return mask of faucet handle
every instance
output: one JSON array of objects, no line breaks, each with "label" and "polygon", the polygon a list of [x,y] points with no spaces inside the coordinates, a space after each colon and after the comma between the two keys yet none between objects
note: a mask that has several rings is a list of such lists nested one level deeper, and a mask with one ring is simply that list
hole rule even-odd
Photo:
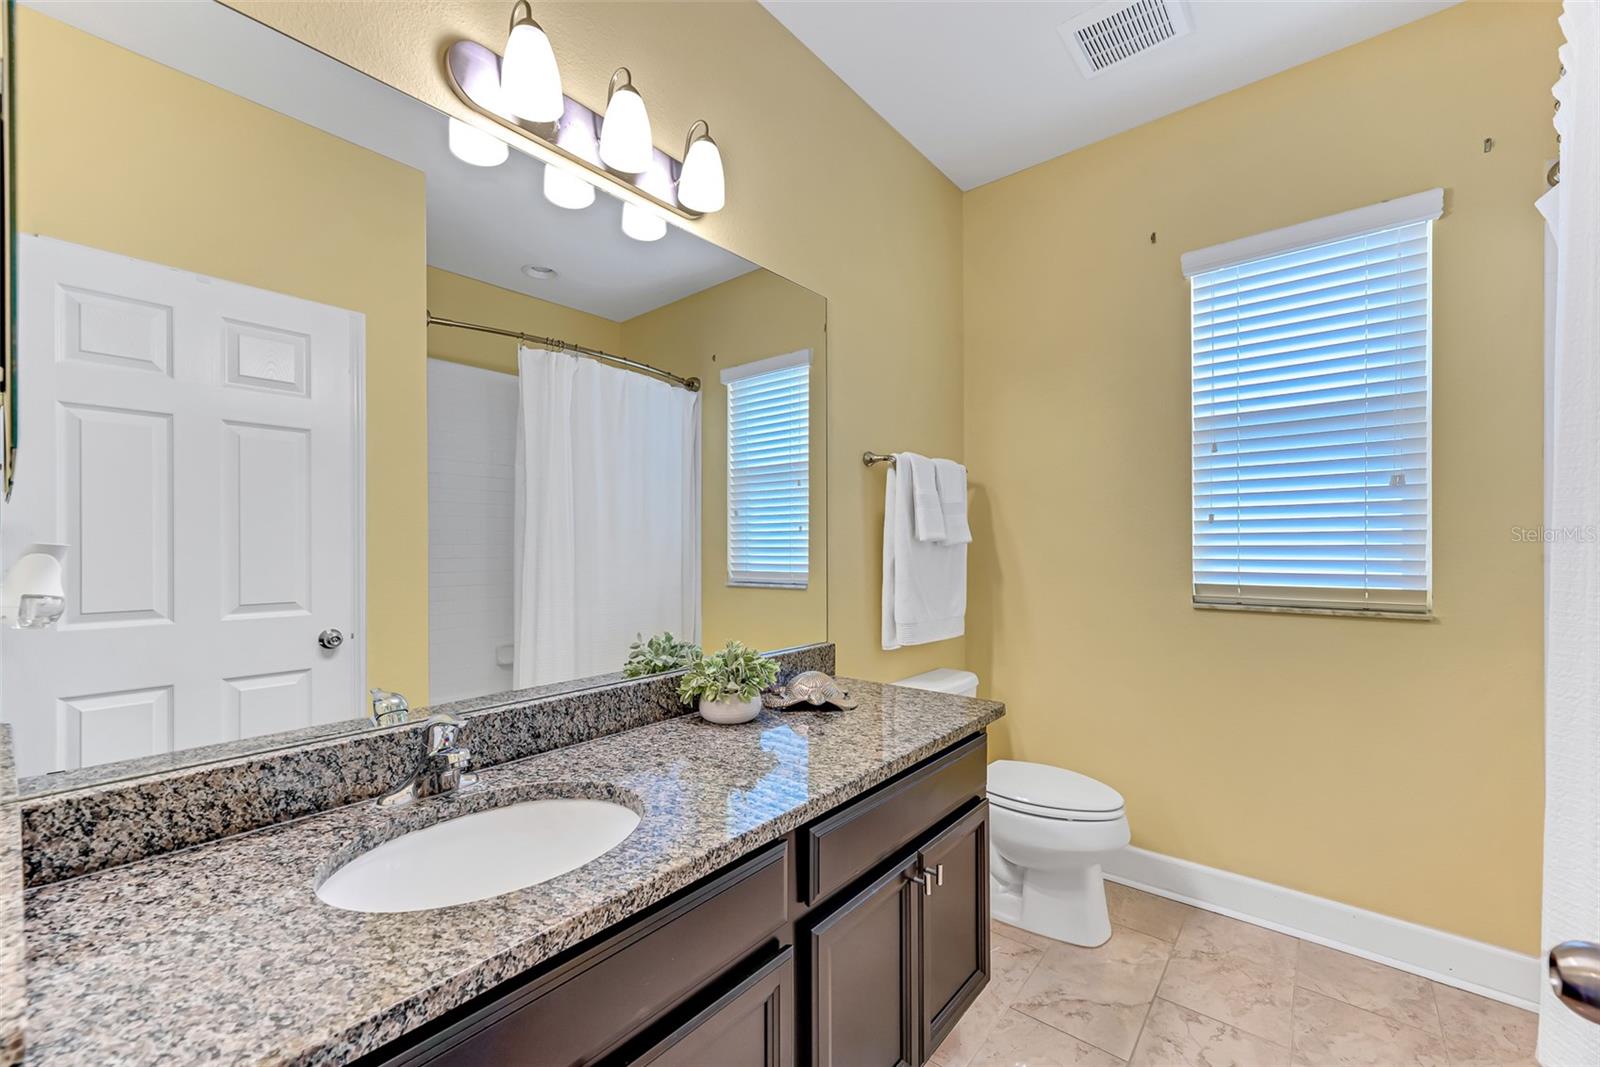
[{"label": "faucet handle", "polygon": [[448,713],[438,712],[430,716],[426,722],[427,728],[427,747],[430,755],[457,748],[457,742],[461,729],[465,724],[463,719]]},{"label": "faucet handle", "polygon": [[370,691],[372,716],[375,724],[380,727],[404,723],[409,717],[409,706],[404,694],[384,690],[380,688],[374,688]]}]

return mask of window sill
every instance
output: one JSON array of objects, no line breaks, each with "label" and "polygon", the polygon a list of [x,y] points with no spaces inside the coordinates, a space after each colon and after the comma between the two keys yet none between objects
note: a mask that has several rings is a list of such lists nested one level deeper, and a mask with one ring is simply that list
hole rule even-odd
[{"label": "window sill", "polygon": [[1425,612],[1414,612],[1287,606],[1191,602],[1194,610],[1233,612],[1242,612],[1384,619],[1417,622],[1437,622],[1437,617],[1431,609]]},{"label": "window sill", "polygon": [[794,583],[774,581],[769,582],[750,580],[731,580],[726,583],[728,588],[746,588],[803,591],[808,588],[808,582]]}]

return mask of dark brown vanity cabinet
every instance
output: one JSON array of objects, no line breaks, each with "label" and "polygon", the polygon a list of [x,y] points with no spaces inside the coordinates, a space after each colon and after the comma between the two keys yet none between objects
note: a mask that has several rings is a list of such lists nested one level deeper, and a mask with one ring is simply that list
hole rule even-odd
[{"label": "dark brown vanity cabinet", "polygon": [[435,1020],[362,1061],[385,1067],[571,1067],[652,1064],[676,1067],[916,1067],[925,1062],[986,984],[989,976],[988,822],[985,737],[968,737],[632,918]]},{"label": "dark brown vanity cabinet", "polygon": [[933,887],[920,898],[920,959],[919,1036],[924,1060],[933,1053],[987,983],[990,975],[989,826],[986,800],[926,844],[919,852],[918,867]]},{"label": "dark brown vanity cabinet", "polygon": [[915,1021],[919,980],[916,971],[919,885],[914,881],[917,859],[911,855],[834,908],[810,928],[806,941],[811,975],[811,1061],[818,1067],[909,1067],[919,1062]]},{"label": "dark brown vanity cabinet", "polygon": [[811,1059],[819,1067],[912,1067],[927,1060],[989,980],[987,802],[978,801],[956,821],[906,853],[884,873],[823,912],[823,917],[809,926],[805,940],[811,975]]}]

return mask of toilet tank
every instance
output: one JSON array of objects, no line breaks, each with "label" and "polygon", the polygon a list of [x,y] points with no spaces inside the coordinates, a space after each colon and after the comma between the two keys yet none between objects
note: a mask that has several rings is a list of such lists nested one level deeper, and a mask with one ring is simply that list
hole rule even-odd
[{"label": "toilet tank", "polygon": [[908,687],[967,697],[976,697],[979,679],[973,672],[949,668],[939,668],[897,681],[892,684]]}]

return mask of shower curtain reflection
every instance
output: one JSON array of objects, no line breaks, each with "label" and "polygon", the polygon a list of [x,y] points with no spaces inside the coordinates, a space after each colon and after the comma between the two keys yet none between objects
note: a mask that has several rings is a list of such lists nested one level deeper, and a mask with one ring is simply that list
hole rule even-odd
[{"label": "shower curtain reflection", "polygon": [[523,347],[519,354],[519,418],[515,465],[513,686],[520,688],[620,671],[630,642],[640,634],[667,630],[697,643],[700,635],[700,394],[643,375],[565,353]]}]

